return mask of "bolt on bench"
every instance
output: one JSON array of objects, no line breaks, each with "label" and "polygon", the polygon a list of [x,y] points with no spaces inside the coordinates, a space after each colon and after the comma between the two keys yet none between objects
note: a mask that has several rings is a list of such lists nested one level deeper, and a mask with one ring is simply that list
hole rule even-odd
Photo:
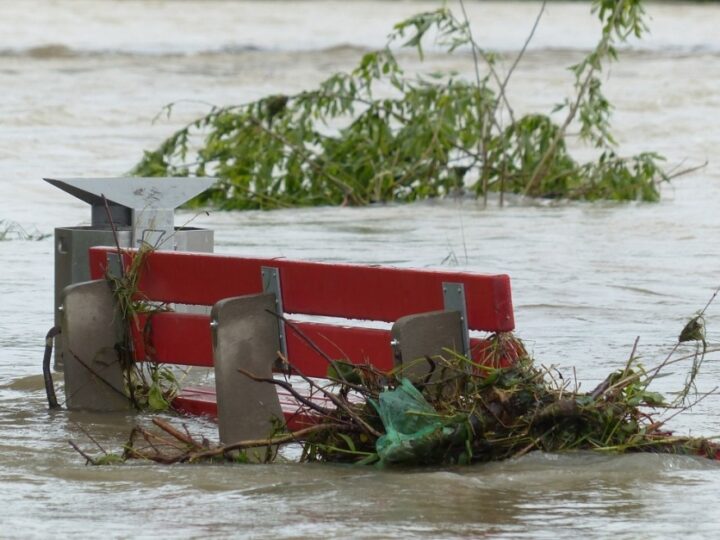
[{"label": "bolt on bench", "polygon": [[[211,315],[162,311],[140,321],[140,330],[133,329],[134,360],[215,368],[215,388],[185,388],[172,404],[180,412],[217,417],[221,441],[226,443],[267,436],[276,417],[284,419],[289,430],[298,430],[314,422],[312,410],[300,405],[290,393],[274,385],[251,380],[237,369],[268,378],[282,367],[277,363],[278,351],[298,371],[308,377],[327,378],[328,357],[358,364],[367,362],[384,371],[405,365],[408,377],[423,377],[429,369],[415,360],[438,355],[450,348],[482,363],[490,361],[489,340],[470,336],[470,330],[497,333],[513,331],[514,323],[509,276],[271,259],[248,258],[200,253],[155,251],[145,254],[138,286],[142,299],[158,303],[212,306]],[[67,286],[62,295],[62,339],[69,354],[65,361],[67,407],[106,410],[129,408],[128,399],[123,397],[123,381],[116,348],[120,315],[104,275],[119,262],[116,248],[95,247],[90,249],[90,273],[94,281]],[[128,249],[123,256],[125,268],[137,252]],[[333,317],[332,322],[306,320],[310,317]],[[493,362],[513,362],[513,354]],[[375,321],[374,327],[360,321]]]}]

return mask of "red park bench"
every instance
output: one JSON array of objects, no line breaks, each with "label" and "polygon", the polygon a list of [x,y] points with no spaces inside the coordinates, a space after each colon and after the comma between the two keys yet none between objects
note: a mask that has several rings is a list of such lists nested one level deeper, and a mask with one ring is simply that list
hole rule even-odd
[{"label": "red park bench", "polygon": [[[259,376],[269,377],[279,369],[276,359],[279,350],[299,372],[309,377],[327,378],[327,357],[358,363],[368,362],[384,372],[417,358],[439,354],[447,347],[472,356],[475,361],[486,361],[488,338],[471,336],[470,331],[497,333],[513,331],[514,323],[509,276],[471,273],[241,257],[214,254],[156,251],[146,255],[138,286],[143,298],[158,303],[212,306],[211,315],[171,311],[157,313],[142,321],[143,331],[134,333],[134,352],[136,360],[215,369],[215,388],[184,388],[172,404],[180,412],[218,417],[221,441],[228,442],[267,435],[269,416],[283,414],[289,429],[296,430],[312,422],[311,414],[286,391],[271,384],[254,382],[236,370],[240,367]],[[68,408],[122,408],[122,377],[117,370],[106,372],[100,385],[94,376],[115,362],[112,349],[117,340],[117,314],[104,278],[110,262],[118,260],[115,248],[90,248],[91,277],[96,281],[66,287],[63,299],[65,348],[76,358],[64,358]],[[88,363],[94,363],[93,373],[88,375]],[[311,340],[324,356],[307,343]],[[116,392],[107,391],[114,384]],[[132,254],[127,254],[126,267]]]}]

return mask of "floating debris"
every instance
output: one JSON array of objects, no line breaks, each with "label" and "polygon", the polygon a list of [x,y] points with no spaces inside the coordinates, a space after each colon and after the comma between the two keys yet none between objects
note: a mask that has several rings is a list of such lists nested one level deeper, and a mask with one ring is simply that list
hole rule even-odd
[{"label": "floating debris", "polygon": [[[281,422],[268,438],[218,446],[156,418],[153,422],[155,429],[135,427],[121,455],[107,454],[95,459],[83,454],[90,463],[99,464],[141,459],[162,463],[217,461],[247,461],[246,450],[265,447],[265,461],[270,462],[277,458],[277,448],[289,444],[302,444],[302,462],[336,462],[390,466],[431,466],[476,463],[516,458],[532,451],[556,452],[586,450],[609,452],[648,452],[686,454],[720,459],[720,445],[705,438],[678,437],[666,428],[667,421],[698,403],[709,394],[699,395],[691,402],[686,401],[695,376],[689,377],[679,398],[671,402],[648,387],[667,367],[685,361],[699,367],[708,349],[700,346],[693,353],[677,355],[678,346],[655,369],[647,369],[639,363],[636,355],[637,341],[624,368],[615,371],[590,392],[580,392],[574,379],[562,377],[556,369],[536,366],[517,339],[505,334],[494,337],[495,344],[524,352],[511,367],[484,366],[456,353],[418,360],[428,364],[428,374],[421,380],[409,380],[401,370],[384,374],[369,364],[355,365],[330,360],[328,375],[333,387],[305,378],[312,393],[322,393],[336,405],[335,409],[321,408],[301,396],[300,408],[314,408],[318,422],[294,433],[285,432]],[[265,383],[288,387],[287,379],[265,379]]]}]

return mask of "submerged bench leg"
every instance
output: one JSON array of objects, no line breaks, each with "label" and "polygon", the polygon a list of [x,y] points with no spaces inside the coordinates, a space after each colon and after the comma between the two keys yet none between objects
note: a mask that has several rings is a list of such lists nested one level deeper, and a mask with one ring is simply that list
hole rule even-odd
[{"label": "submerged bench leg", "polygon": [[124,391],[125,386],[123,373],[116,349],[121,333],[121,318],[108,283],[104,280],[99,280],[71,285],[65,288],[62,294],[61,338],[63,342],[63,355],[66,405],[68,409],[82,409],[98,411],[122,411],[130,408],[130,403]]},{"label": "submerged bench leg", "polygon": [[[272,435],[279,422],[285,422],[275,386],[270,383],[257,382],[240,373],[237,369],[242,369],[258,377],[271,378],[273,365],[279,349],[279,337],[277,319],[270,313],[275,311],[275,296],[271,294],[260,294],[222,300],[213,306],[211,316],[213,331],[213,347],[220,441],[227,444],[245,440],[263,439]],[[254,461],[263,461],[267,451],[266,447],[248,451],[248,457]]]},{"label": "submerged bench leg", "polygon": [[462,355],[463,347],[463,326],[460,313],[455,311],[437,311],[424,313],[402,317],[396,321],[391,330],[395,352],[395,367],[401,367],[403,376],[407,378],[412,382],[423,382],[430,375],[429,383],[438,383],[443,376],[440,368],[433,370],[433,364],[426,359],[441,356],[448,358],[448,351],[459,351]]}]

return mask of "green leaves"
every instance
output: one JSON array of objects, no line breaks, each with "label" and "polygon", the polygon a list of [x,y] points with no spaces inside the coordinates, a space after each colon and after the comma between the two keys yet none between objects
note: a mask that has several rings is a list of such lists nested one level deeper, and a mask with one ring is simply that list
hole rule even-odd
[{"label": "green leaves", "polygon": [[447,8],[442,8],[432,12],[424,12],[413,16],[395,25],[394,30],[390,37],[391,41],[405,38],[406,34],[411,33],[410,37],[401,45],[404,47],[416,48],[421,60],[423,56],[422,42],[428,32],[434,28],[439,30],[442,36],[452,36],[456,39],[461,39],[457,46],[453,44],[453,49],[460,44],[468,42],[463,37],[464,32],[459,32],[459,27],[457,22]]},{"label": "green leaves", "polygon": [[647,27],[643,20],[644,10],[641,0],[594,0],[593,3],[592,11],[597,13],[600,20],[603,24],[603,33],[614,33],[618,40],[624,41],[631,36],[640,37],[647,31]]},{"label": "green leaves", "polygon": [[[567,118],[558,126],[545,114],[529,114],[516,120],[507,100],[505,83],[495,70],[494,56],[474,42],[467,20],[458,20],[448,8],[422,13],[396,24],[385,48],[364,54],[354,71],[332,75],[313,90],[292,95],[274,94],[244,105],[216,109],[172,135],[153,152],[147,152],[132,173],[150,176],[212,175],[220,179],[216,185],[193,202],[228,209],[274,208],[319,205],[360,205],[388,201],[406,202],[470,191],[481,197],[492,191],[518,193],[535,197],[656,201],[659,197],[658,183],[668,179],[658,164],[663,158],[651,152],[623,159],[614,154],[610,120],[612,106],[604,95],[599,74],[604,62],[616,58],[615,43],[644,31],[641,2],[634,0],[601,0],[593,4],[604,28],[597,47],[572,68],[576,95],[552,112],[564,109]],[[451,53],[460,47],[470,47],[476,62],[476,80],[471,82],[451,73],[435,73],[425,76],[406,76],[395,55],[395,46],[415,48],[421,58],[428,38]],[[578,123],[580,138],[601,150],[598,161],[578,164],[566,150],[565,133],[572,121]],[[483,61],[488,71],[480,73],[479,60]]]},{"label": "green leaves", "polygon": [[130,377],[130,383],[134,386],[133,393],[135,404],[141,409],[146,409],[152,412],[163,412],[170,409],[172,400],[179,394],[179,384],[175,375],[171,369],[159,365],[151,361],[136,363]]},{"label": "green leaves", "polygon": [[352,363],[338,360],[336,360],[329,365],[327,371],[327,378],[337,382],[353,384],[361,384],[362,382],[360,374]]},{"label": "green leaves", "polygon": [[147,404],[148,402],[148,408],[153,411],[164,411],[169,409],[170,403],[166,400],[162,390],[158,385],[153,385],[149,388]]}]

